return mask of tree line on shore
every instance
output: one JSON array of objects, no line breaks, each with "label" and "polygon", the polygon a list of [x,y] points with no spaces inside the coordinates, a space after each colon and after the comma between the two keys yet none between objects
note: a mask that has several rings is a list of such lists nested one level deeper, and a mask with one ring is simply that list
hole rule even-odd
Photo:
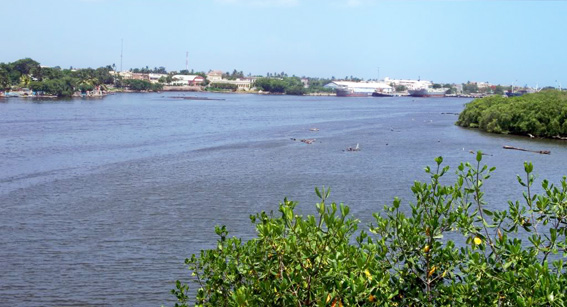
[{"label": "tree line on shore", "polygon": [[567,180],[565,176],[557,186],[543,179],[540,194],[534,193],[535,178],[532,163],[524,162],[524,174],[516,179],[525,189],[523,201],[509,201],[507,209],[490,206],[484,198],[485,184],[495,169],[482,164],[482,152],[477,152],[475,162],[459,164],[455,181],[450,183],[444,177],[450,170],[441,157],[435,158],[436,166],[424,168],[429,177],[429,182],[415,182],[411,189],[415,197],[414,203],[404,204],[397,198],[382,211],[373,214],[374,222],[364,229],[359,229],[359,221],[349,215],[349,206],[328,202],[330,189],[314,189],[320,200],[316,205],[316,214],[304,216],[297,214],[297,203],[286,199],[280,204],[278,213],[261,212],[250,217],[258,236],[245,242],[238,237],[229,237],[225,226],[216,226],[215,231],[219,238],[215,248],[205,250],[185,260],[197,289],[191,292],[188,282],[178,281],[171,292],[177,299],[175,306],[468,306],[565,306],[567,302]]},{"label": "tree line on shore", "polygon": [[281,77],[262,77],[255,80],[255,87],[260,90],[272,93],[292,95],[302,95],[310,93],[330,93],[335,91],[331,88],[325,88],[324,85],[328,84],[332,80],[321,78],[303,78],[308,81],[304,84],[301,78],[294,76],[290,77],[285,76]]},{"label": "tree line on shore", "polygon": [[[106,89],[111,86],[115,88],[128,89],[135,91],[157,91],[163,89],[164,85],[174,82],[174,75],[178,74],[185,75],[193,74],[201,76],[205,79],[204,86],[213,91],[235,91],[239,88],[230,82],[209,84],[206,73],[186,70],[168,72],[165,67],[148,67],[129,69],[133,73],[148,74],[152,73],[164,75],[155,83],[144,80],[123,79],[120,75],[115,73],[116,69],[114,64],[94,69],[90,68],[80,69],[63,69],[59,67],[43,67],[37,62],[29,58],[24,58],[11,63],[0,63],[0,90],[8,90],[13,87],[29,88],[34,92],[62,97],[68,97],[77,92],[85,93],[97,89]],[[323,86],[335,80],[335,77],[329,78],[318,78],[290,76],[284,72],[280,73],[269,73],[265,76],[254,76],[256,88],[262,91],[277,94],[300,95],[312,93],[332,93],[333,89]],[[500,85],[480,88],[476,83],[467,82],[461,85],[464,93],[504,94],[504,90],[511,90]],[[251,73],[245,76],[244,72],[235,69],[231,72],[226,72],[222,74],[223,79],[228,80],[251,77]],[[446,88],[448,94],[454,94],[458,91],[455,84],[449,84],[433,83],[433,88]],[[353,81],[363,81],[363,79],[347,75],[344,80]],[[401,92],[408,90],[402,85],[397,85],[394,90]]]},{"label": "tree line on shore", "polygon": [[[200,75],[205,78],[205,86],[210,84],[205,73],[186,70],[169,72],[163,67],[156,67],[152,69],[148,67],[131,69],[131,73],[141,73],[146,74],[153,73],[167,75],[161,77],[156,84],[146,80],[126,79],[115,73],[115,65],[110,65],[94,69],[90,68],[80,69],[63,69],[59,67],[42,67],[39,62],[29,58],[24,58],[11,63],[0,63],[0,91],[9,90],[13,88],[26,88],[42,95],[51,95],[59,97],[69,97],[78,92],[85,93],[97,89],[105,90],[109,87],[125,89],[136,91],[155,91],[163,89],[164,84],[173,83],[175,74],[187,75],[192,74]],[[333,90],[322,87],[331,80],[318,78],[307,78],[309,86],[304,86],[299,77],[288,77],[284,72],[280,74],[271,74],[267,77],[260,77],[256,79],[256,87],[260,90],[277,94],[301,95],[312,92],[329,92]],[[238,89],[236,85],[228,83],[215,83],[208,90],[234,91]],[[235,69],[232,73],[223,73],[223,78],[227,80],[234,80],[238,78],[244,78],[244,73]]]},{"label": "tree line on shore", "polygon": [[105,90],[110,86],[121,88],[127,88],[135,91],[154,90],[158,90],[162,88],[162,84],[153,84],[148,81],[142,80],[123,80],[120,76],[113,74],[114,67],[110,65],[93,69],[94,68],[74,69],[63,69],[59,67],[43,67],[35,60],[28,58],[24,58],[11,63],[0,63],[0,90],[9,90],[14,87],[17,88],[27,88],[37,93],[44,95],[51,95],[59,97],[70,97],[78,92],[85,93],[96,89]]},{"label": "tree line on shore", "polygon": [[567,136],[567,93],[554,90],[545,90],[539,92],[516,97],[489,96],[480,99],[476,99],[466,105],[464,109],[460,114],[456,124],[463,127],[477,128],[491,133],[525,135],[550,138]]}]

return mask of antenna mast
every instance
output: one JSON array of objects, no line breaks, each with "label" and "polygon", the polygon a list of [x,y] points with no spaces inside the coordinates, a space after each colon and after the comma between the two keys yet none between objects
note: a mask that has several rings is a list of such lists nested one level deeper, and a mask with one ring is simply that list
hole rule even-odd
[{"label": "antenna mast", "polygon": [[186,53],[186,69],[188,73],[188,50]]},{"label": "antenna mast", "polygon": [[120,71],[123,71],[123,65],[122,67],[123,61],[123,39],[121,39],[121,48],[120,63]]}]

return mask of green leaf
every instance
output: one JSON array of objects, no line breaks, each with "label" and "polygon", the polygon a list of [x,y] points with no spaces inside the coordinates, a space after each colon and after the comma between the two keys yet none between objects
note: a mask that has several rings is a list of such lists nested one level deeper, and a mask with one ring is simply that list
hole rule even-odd
[{"label": "green leaf", "polygon": [[322,199],[321,194],[319,190],[318,187],[315,187],[315,192],[317,196],[321,199],[321,197]]},{"label": "green leaf", "polygon": [[530,173],[533,171],[533,164],[530,162],[524,162],[524,166],[525,172],[529,174]]}]

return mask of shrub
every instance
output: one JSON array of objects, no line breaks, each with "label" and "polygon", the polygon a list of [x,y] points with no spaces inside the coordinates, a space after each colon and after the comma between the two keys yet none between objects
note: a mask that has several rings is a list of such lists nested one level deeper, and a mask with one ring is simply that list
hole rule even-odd
[{"label": "shrub", "polygon": [[224,90],[235,91],[238,89],[238,85],[234,84],[226,83],[212,83],[208,88],[208,90]]},{"label": "shrub", "polygon": [[546,137],[567,136],[567,131],[563,128],[567,122],[567,93],[556,91],[543,91],[538,93],[528,94],[518,97],[507,98],[500,96],[492,96],[474,100],[466,105],[464,110],[462,111],[456,124],[463,127],[478,128],[485,131],[493,133],[509,133],[523,135],[531,134],[535,136]]},{"label": "shrub", "polygon": [[189,285],[178,281],[172,292],[178,300],[177,306],[188,306],[192,302],[197,306],[414,306],[560,306],[566,305],[567,267],[565,263],[567,214],[567,184],[565,176],[557,187],[546,180],[542,182],[543,194],[532,194],[534,181],[533,166],[527,161],[524,165],[525,177],[518,176],[518,182],[526,189],[522,202],[509,202],[507,210],[487,210],[483,195],[483,185],[495,169],[481,164],[482,154],[478,151],[475,164],[466,163],[458,165],[456,182],[447,186],[439,181],[449,170],[441,157],[436,158],[436,167],[424,169],[430,177],[429,183],[417,182],[411,187],[416,200],[405,207],[397,198],[381,212],[373,214],[374,222],[365,230],[358,230],[359,221],[349,216],[349,207],[342,204],[328,203],[329,189],[314,189],[320,200],[316,205],[317,214],[304,217],[295,213],[296,202],[285,200],[279,206],[279,214],[260,213],[250,217],[257,230],[257,238],[243,243],[241,239],[229,237],[225,226],[214,228],[219,237],[216,249],[204,250],[185,261],[199,286],[195,298],[189,298]]}]

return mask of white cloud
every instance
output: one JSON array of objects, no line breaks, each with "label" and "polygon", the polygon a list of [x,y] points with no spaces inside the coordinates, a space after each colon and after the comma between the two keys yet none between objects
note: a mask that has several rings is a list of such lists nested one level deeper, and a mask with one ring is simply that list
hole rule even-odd
[{"label": "white cloud", "polygon": [[214,0],[215,2],[223,4],[227,4],[242,5],[249,6],[270,7],[291,7],[299,5],[299,0]]}]

